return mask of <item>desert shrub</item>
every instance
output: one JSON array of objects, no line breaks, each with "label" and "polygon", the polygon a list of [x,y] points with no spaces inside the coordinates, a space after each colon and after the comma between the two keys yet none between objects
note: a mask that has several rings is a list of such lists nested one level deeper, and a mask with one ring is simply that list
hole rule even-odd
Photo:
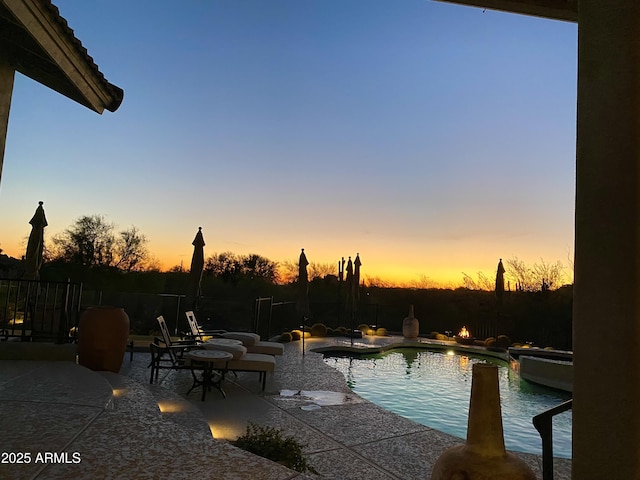
[{"label": "desert shrub", "polygon": [[291,342],[293,339],[292,333],[290,332],[285,332],[281,334],[280,338],[280,342],[285,343]]},{"label": "desert shrub", "polygon": [[496,339],[493,337],[488,337],[488,338],[484,340],[484,346],[487,347],[492,347],[496,346]]},{"label": "desert shrub", "polygon": [[435,331],[432,331],[428,336],[429,339],[436,339],[439,334],[440,336],[439,332]]},{"label": "desert shrub", "polygon": [[233,442],[235,446],[283,465],[299,472],[304,472],[308,471],[318,475],[318,473],[307,461],[302,450],[306,445],[301,444],[291,436],[283,437],[283,430],[270,427],[263,427],[249,422],[247,426],[246,433]]},{"label": "desert shrub", "polygon": [[388,333],[386,328],[378,328],[375,333],[376,336],[387,336],[388,334]]},{"label": "desert shrub", "polygon": [[357,330],[359,330],[361,331],[363,335],[373,335],[376,333],[366,324],[359,324],[357,328]]},{"label": "desert shrub", "polygon": [[435,339],[438,340],[443,341],[447,341],[448,339],[448,337],[446,335],[438,333],[435,334]]},{"label": "desert shrub", "polygon": [[320,323],[316,323],[312,325],[310,333],[312,337],[323,337],[327,336],[327,328],[324,324]]},{"label": "desert shrub", "polygon": [[290,332],[293,340],[300,340],[301,338],[302,333],[301,330],[293,330]]},{"label": "desert shrub", "polygon": [[473,344],[476,346],[485,346],[485,342],[482,340],[474,340]]},{"label": "desert shrub", "polygon": [[496,346],[503,348],[509,348],[511,345],[511,340],[508,336],[504,335],[499,335],[497,338],[496,342]]},{"label": "desert shrub", "polygon": [[341,326],[336,329],[336,333],[339,335],[345,336],[346,335],[350,332],[349,331],[346,327]]},{"label": "desert shrub", "polygon": [[555,348],[551,346],[546,346],[548,347],[544,347],[544,350],[554,350]]}]

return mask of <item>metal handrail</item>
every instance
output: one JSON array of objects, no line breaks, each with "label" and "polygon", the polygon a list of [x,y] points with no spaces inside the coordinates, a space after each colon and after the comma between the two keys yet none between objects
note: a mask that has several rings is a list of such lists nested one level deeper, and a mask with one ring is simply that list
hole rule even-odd
[{"label": "metal handrail", "polygon": [[533,417],[532,421],[534,426],[539,433],[542,441],[543,465],[543,480],[553,480],[554,476],[553,453],[552,418],[556,415],[564,412],[572,408],[572,400],[569,400],[557,406],[543,412]]}]

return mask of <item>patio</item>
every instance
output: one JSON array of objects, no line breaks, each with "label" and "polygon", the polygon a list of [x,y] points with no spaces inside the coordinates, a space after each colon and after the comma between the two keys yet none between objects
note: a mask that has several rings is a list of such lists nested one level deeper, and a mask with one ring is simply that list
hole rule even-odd
[{"label": "patio", "polygon": [[[9,479],[88,478],[183,478],[192,477],[224,479],[291,479],[318,478],[312,474],[301,474],[231,446],[225,439],[232,439],[243,433],[248,422],[279,428],[306,445],[305,451],[310,462],[325,479],[428,479],[433,464],[443,450],[462,441],[457,438],[415,423],[384,410],[352,393],[341,374],[323,363],[321,355],[308,350],[324,345],[349,342],[343,338],[307,339],[304,357],[301,342],[285,343],[285,354],[277,358],[276,374],[268,377],[266,391],[261,393],[256,373],[240,373],[236,379],[231,374],[225,383],[226,399],[213,390],[202,403],[198,389],[185,397],[193,379],[188,371],[162,371],[157,385],[149,385],[148,352],[135,352],[131,362],[127,352],[120,374],[91,372],[70,362],[0,361],[0,420],[4,426],[3,451],[17,454],[0,462],[0,477]],[[299,397],[280,396],[280,390],[330,391],[345,394],[345,403],[305,411],[299,407],[312,403]],[[571,478],[571,460],[555,459],[555,479]],[[529,454],[520,454],[541,479],[541,457]],[[402,340],[397,337],[367,337],[365,341],[376,344]],[[30,463],[15,464],[20,453],[30,453]]]}]

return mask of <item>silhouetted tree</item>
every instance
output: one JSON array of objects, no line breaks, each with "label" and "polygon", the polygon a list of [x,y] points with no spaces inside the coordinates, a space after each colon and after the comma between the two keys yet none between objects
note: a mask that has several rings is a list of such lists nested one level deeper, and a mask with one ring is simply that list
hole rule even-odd
[{"label": "silhouetted tree", "polygon": [[54,247],[53,252],[54,260],[60,260],[66,263],[71,263],[89,267],[102,266],[110,266],[113,259],[113,245],[115,240],[112,232],[114,225],[106,222],[103,216],[99,215],[82,216],[71,226],[61,233],[52,238]]},{"label": "silhouetted tree", "polygon": [[331,275],[337,275],[337,269],[335,265],[331,263],[324,263],[310,262],[309,267],[308,265],[309,279],[313,280],[317,278],[323,279]]},{"label": "silhouetted tree", "polygon": [[553,264],[548,263],[541,259],[539,263],[535,263],[530,267],[523,261],[515,257],[505,261],[506,265],[506,276],[514,281],[519,291],[537,291],[553,289],[561,287],[564,281],[564,268],[560,260]]},{"label": "silhouetted tree", "polygon": [[214,254],[207,258],[203,270],[205,274],[220,278],[225,281],[237,281],[241,273],[241,262],[239,256],[231,252],[225,252],[218,254]]},{"label": "silhouetted tree", "polygon": [[238,255],[231,252],[224,252],[219,254],[214,254],[206,259],[204,270],[205,274],[220,278],[225,281],[229,282],[236,283],[242,279],[261,279],[274,284],[277,278],[278,264],[258,254]]},{"label": "silhouetted tree", "polygon": [[296,262],[289,260],[284,261],[279,263],[278,274],[278,283],[283,284],[288,284],[293,283],[297,280],[298,272],[298,266]]},{"label": "silhouetted tree", "polygon": [[114,267],[121,270],[128,271],[142,270],[149,254],[146,247],[147,239],[136,227],[121,231],[118,236],[114,235],[115,225],[106,221],[102,215],[92,215],[78,218],[69,228],[52,238],[53,246],[51,253],[52,260],[91,268],[98,267]]},{"label": "silhouetted tree", "polygon": [[[277,279],[278,283],[285,284],[296,282],[298,277],[298,262],[296,261],[287,260],[278,264],[278,272]],[[337,275],[337,267],[331,263],[322,263],[310,262],[308,266],[308,275],[309,281],[316,279],[322,279],[332,275]]]},{"label": "silhouetted tree", "polygon": [[249,278],[259,278],[271,282],[275,282],[277,273],[278,264],[264,257],[257,254],[249,254],[241,259],[242,263],[241,270],[244,275]]},{"label": "silhouetted tree", "polygon": [[115,245],[115,267],[128,272],[135,271],[139,271],[145,269],[149,256],[146,246],[148,240],[134,225],[130,228],[119,232],[119,236],[116,240]]},{"label": "silhouetted tree", "polygon": [[490,279],[482,272],[477,272],[477,280],[475,280],[469,275],[463,272],[463,288],[470,290],[481,290],[490,291],[494,289],[494,285],[491,279]]}]

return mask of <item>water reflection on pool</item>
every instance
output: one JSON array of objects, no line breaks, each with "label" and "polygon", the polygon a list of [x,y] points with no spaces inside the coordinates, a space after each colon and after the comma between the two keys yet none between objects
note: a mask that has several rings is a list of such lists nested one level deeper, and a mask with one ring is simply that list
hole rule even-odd
[{"label": "water reflection on pool", "polygon": [[[571,398],[571,394],[531,384],[519,378],[519,374],[505,362],[497,359],[415,349],[402,349],[380,354],[351,357],[325,354],[324,361],[344,374],[350,388],[360,396],[386,409],[422,424],[462,438],[466,437],[467,422],[473,363],[488,362],[498,365],[505,446],[510,450],[541,454],[541,439],[531,422],[534,416]],[[571,458],[571,410],[553,418],[554,456]]]}]

